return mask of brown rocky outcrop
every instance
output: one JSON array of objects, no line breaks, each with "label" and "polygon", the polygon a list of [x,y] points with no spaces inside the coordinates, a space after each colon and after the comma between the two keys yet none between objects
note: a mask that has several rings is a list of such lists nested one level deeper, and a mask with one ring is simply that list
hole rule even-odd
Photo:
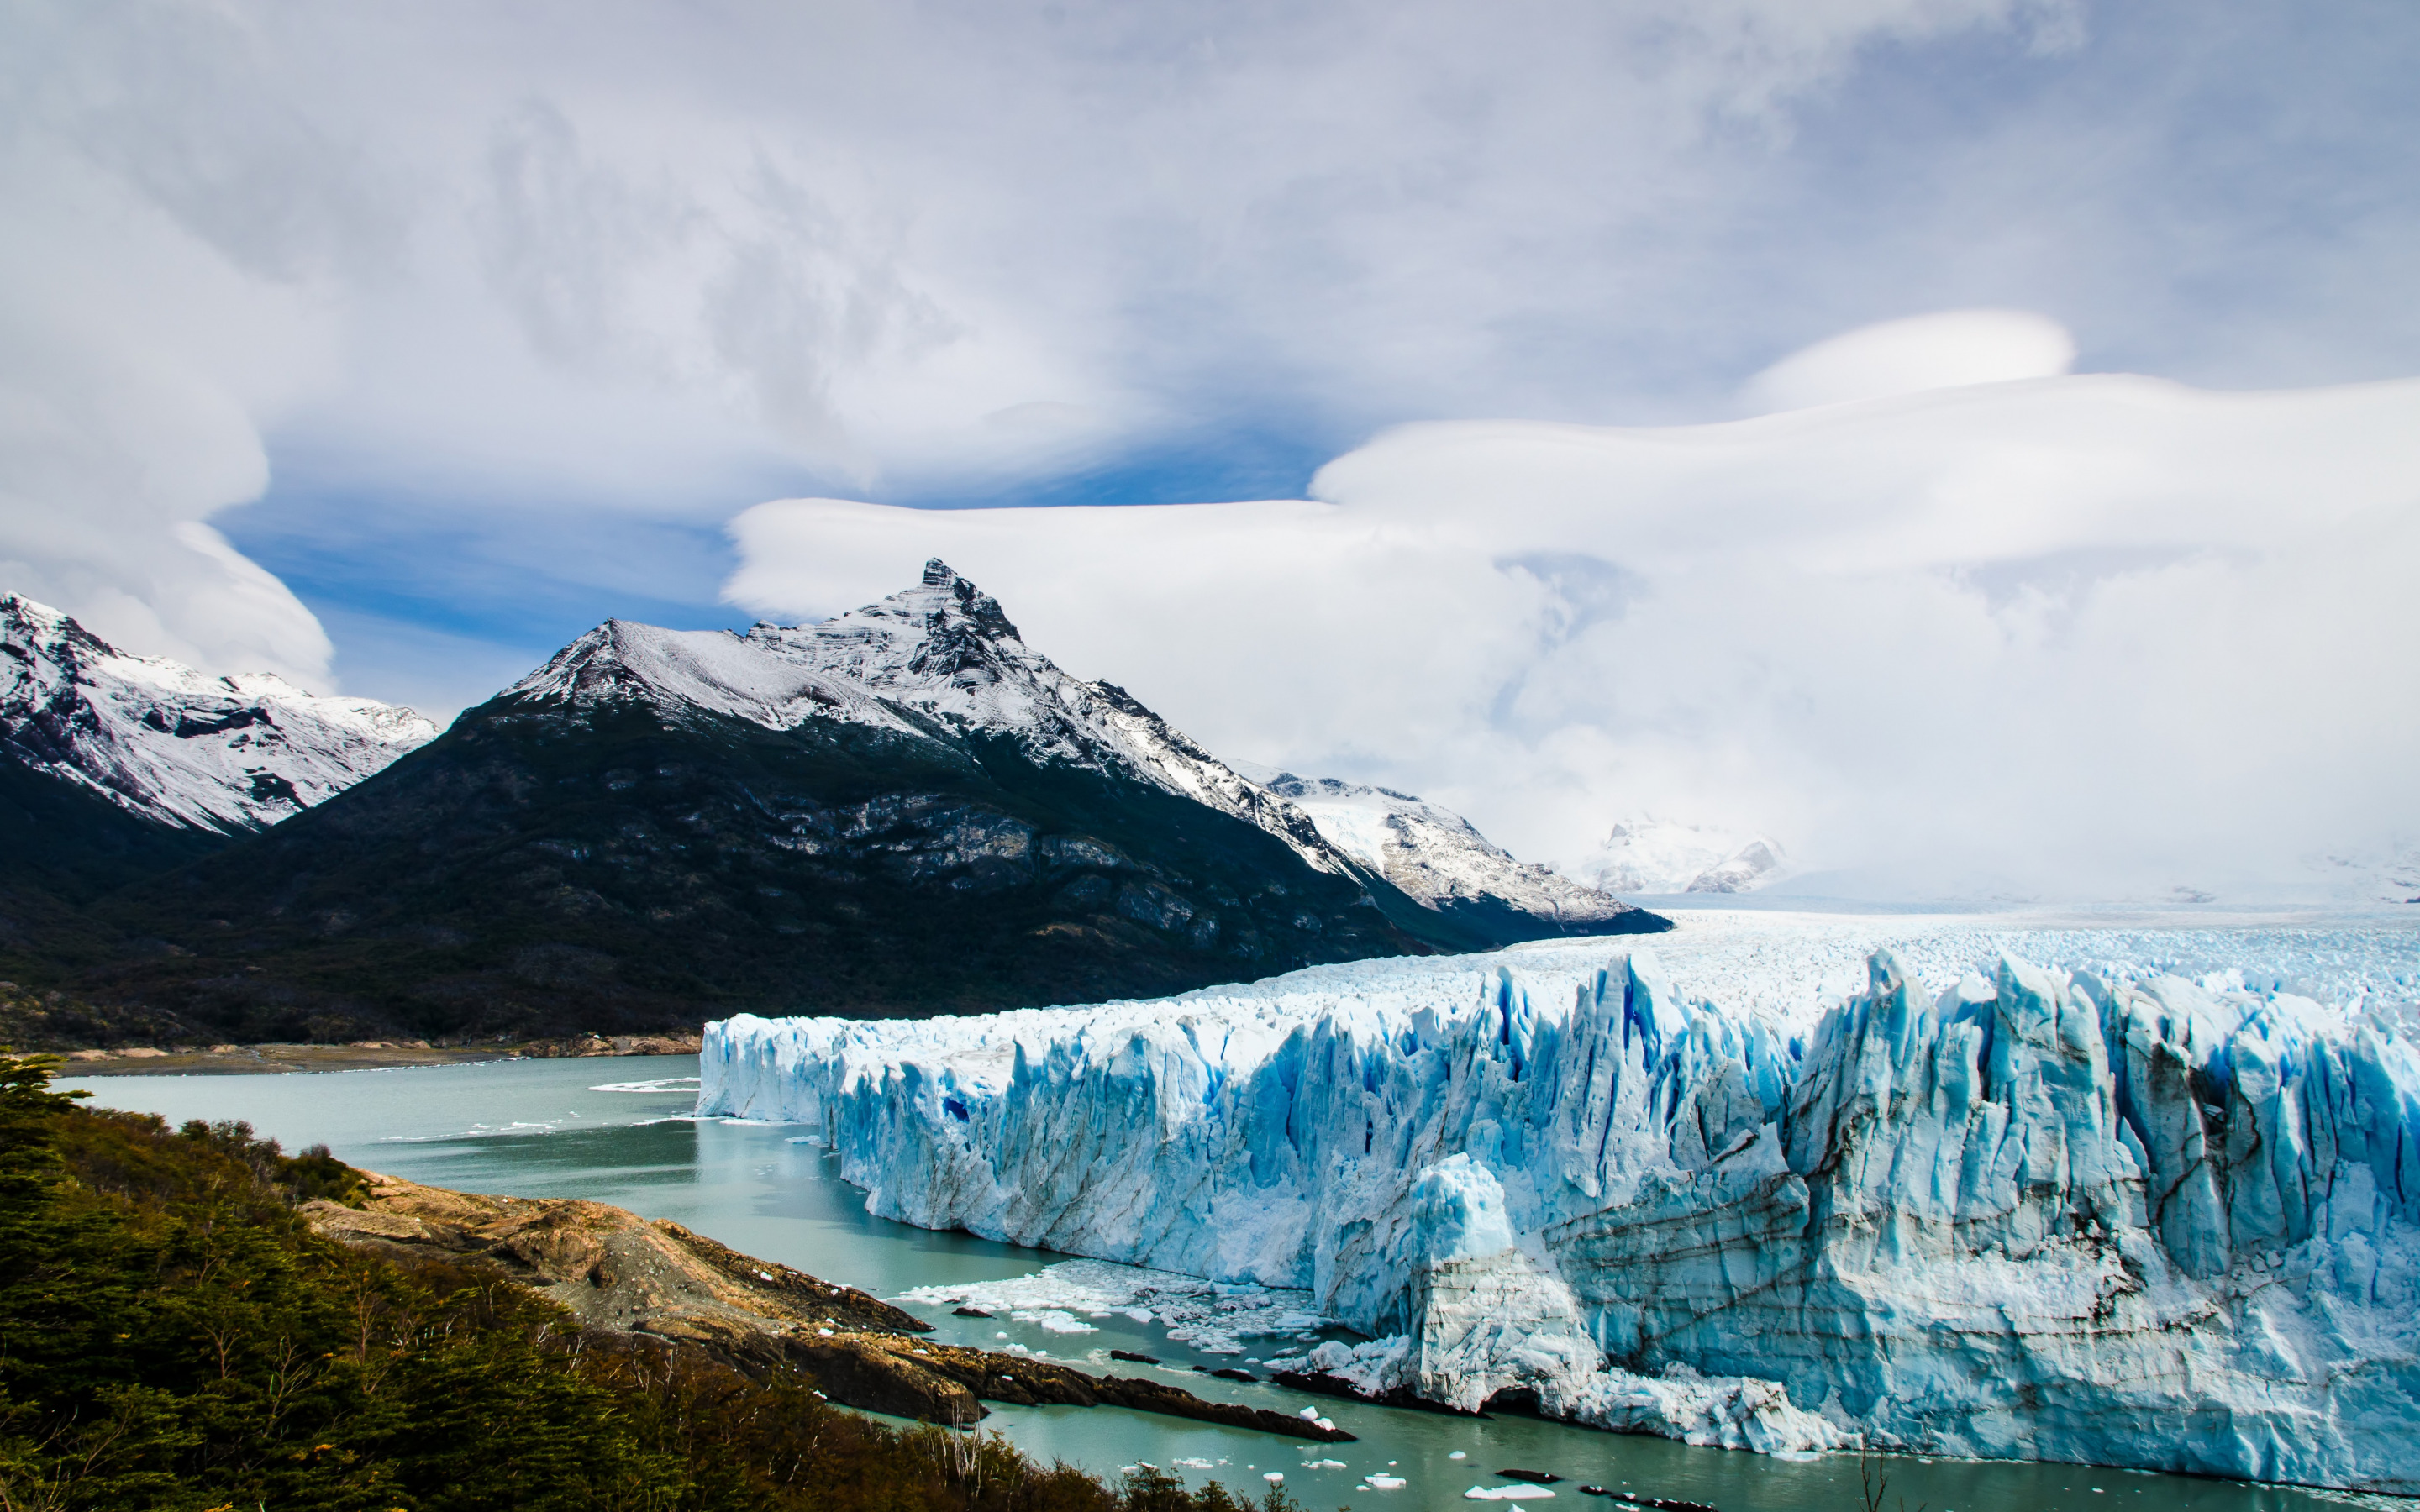
[{"label": "brown rocky outcrop", "polygon": [[531,1041],[521,1046],[519,1054],[535,1058],[698,1054],[702,1044],[702,1036],[694,1031],[659,1034],[601,1036],[594,1033]]},{"label": "brown rocky outcrop", "polygon": [[577,1199],[496,1197],[466,1194],[365,1172],[369,1193],[362,1209],[316,1200],[302,1210],[316,1230],[338,1242],[401,1258],[442,1257],[492,1270],[559,1303],[587,1330],[616,1339],[653,1339],[672,1348],[690,1348],[758,1376],[786,1365],[807,1371],[829,1397],[845,1405],[957,1427],[985,1416],[981,1399],[1018,1404],[1110,1405],[1325,1442],[1348,1442],[1352,1435],[1271,1410],[1204,1400],[1164,1381],[1090,1375],[1059,1364],[920,1339],[932,1326],[870,1294],[742,1254],[668,1220],[644,1220],[625,1209]]}]

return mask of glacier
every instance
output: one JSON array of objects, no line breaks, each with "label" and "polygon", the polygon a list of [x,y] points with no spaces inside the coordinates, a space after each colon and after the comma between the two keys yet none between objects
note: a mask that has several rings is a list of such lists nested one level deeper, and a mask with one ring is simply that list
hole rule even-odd
[{"label": "glacier", "polygon": [[1160,1000],[913,1021],[733,1018],[706,1028],[699,1111],[815,1125],[878,1215],[1218,1281],[1305,1289],[1320,1311],[1370,1336],[1269,1362],[1329,1389],[1469,1409],[1511,1401],[1582,1424],[1787,1454],[1870,1443],[1925,1453],[2072,1461],[2420,1494],[2420,1058],[2404,1034],[2420,962],[2408,922],[2336,929],[1997,929],[1897,919],[1823,927],[1691,919],[1651,949],[1610,939],[1459,958],[1359,963]]}]

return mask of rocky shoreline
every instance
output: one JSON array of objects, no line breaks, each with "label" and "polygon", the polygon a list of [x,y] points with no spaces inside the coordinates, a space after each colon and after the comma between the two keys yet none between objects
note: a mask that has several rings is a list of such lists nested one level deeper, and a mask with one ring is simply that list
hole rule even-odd
[{"label": "rocky shoreline", "polygon": [[701,1041],[696,1033],[602,1036],[594,1034],[513,1043],[447,1045],[420,1041],[365,1041],[348,1043],[269,1043],[177,1047],[133,1046],[65,1050],[69,1076],[166,1074],[227,1075],[348,1071],[533,1058],[559,1058],[697,1054]]},{"label": "rocky shoreline", "polygon": [[787,1365],[809,1373],[829,1399],[850,1407],[963,1427],[987,1415],[983,1401],[1025,1405],[1116,1406],[1282,1435],[1299,1442],[1350,1443],[1352,1434],[1280,1412],[1202,1399],[1165,1381],[1089,1374],[1060,1364],[925,1340],[932,1325],[867,1293],[737,1252],[669,1220],[646,1221],[621,1208],[576,1199],[495,1197],[464,1194],[364,1171],[368,1193],[358,1209],[320,1199],[301,1210],[315,1230],[340,1242],[405,1260],[436,1257],[472,1264],[536,1291],[573,1312],[585,1334],[607,1346],[691,1350],[761,1378]]}]

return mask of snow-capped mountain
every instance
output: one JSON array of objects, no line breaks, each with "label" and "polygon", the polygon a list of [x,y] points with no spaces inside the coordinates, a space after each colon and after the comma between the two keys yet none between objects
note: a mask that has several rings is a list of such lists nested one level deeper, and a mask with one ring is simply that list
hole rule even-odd
[{"label": "snow-capped mountain", "polygon": [[1523,911],[1518,897],[1415,897],[1323,835],[1310,811],[1224,764],[1120,688],[1071,676],[1025,643],[998,603],[936,561],[908,591],[820,625],[690,633],[615,621],[592,630],[382,777],[114,902],[126,933],[168,944],[114,966],[110,989],[169,1004],[228,1039],[338,1031],[286,1024],[346,1021],[345,1034],[448,1034],[654,1028],[738,1011],[935,1014],[1155,995],[1316,964],[1667,927],[1657,916],[1621,906],[1584,920]]},{"label": "snow-capped mountain", "polygon": [[1686,824],[1649,814],[1617,822],[1606,840],[1576,868],[1581,875],[1608,894],[1740,893],[1754,890],[1791,874],[1781,844],[1768,837],[1725,828]]},{"label": "snow-capped mountain", "polygon": [[1366,867],[1431,910],[1490,902],[1551,923],[1582,928],[1635,912],[1610,896],[1514,860],[1452,812],[1398,794],[1227,764],[1115,685],[1078,679],[1026,644],[997,601],[937,559],[927,562],[918,586],[823,623],[788,628],[762,623],[746,633],[681,632],[615,621],[589,633],[507,693],[582,703],[639,700],[674,717],[704,710],[785,731],[810,719],[842,720],[917,737],[929,732],[915,717],[925,716],[946,731],[1010,739],[1028,759],[1137,779],[1252,824],[1282,841],[1314,869],[1345,876]]},{"label": "snow-capped mountain", "polygon": [[120,652],[59,611],[13,594],[0,597],[0,755],[28,769],[66,781],[145,820],[178,828],[233,834],[260,829],[337,794],[438,735],[436,726],[414,711],[365,699],[315,696],[268,673],[210,677],[176,662]]},{"label": "snow-capped mountain", "polygon": [[2420,844],[2386,843],[2357,851],[2323,856],[2305,863],[2313,890],[2335,901],[2359,904],[2420,904]]},{"label": "snow-capped mountain", "polygon": [[1616,898],[1540,866],[1518,861],[1454,811],[1398,791],[1248,765],[1236,769],[1266,792],[1308,815],[1323,839],[1380,874],[1419,903],[1439,909],[1495,904],[1566,924],[1576,933],[1632,911]]}]

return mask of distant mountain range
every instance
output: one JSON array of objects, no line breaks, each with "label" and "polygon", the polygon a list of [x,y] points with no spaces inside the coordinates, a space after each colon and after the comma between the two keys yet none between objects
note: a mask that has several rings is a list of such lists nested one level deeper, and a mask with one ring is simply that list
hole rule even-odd
[{"label": "distant mountain range", "polygon": [[412,711],[358,699],[317,698],[270,674],[211,678],[172,661],[123,654],[53,609],[14,594],[0,596],[0,952],[91,927],[79,908],[105,893],[172,869],[327,798],[438,735],[435,725]]},{"label": "distant mountain range", "polygon": [[1754,891],[1789,877],[1793,872],[1781,844],[1766,836],[1639,814],[1616,824],[1606,838],[1578,868],[1580,874],[1607,894],[1731,894]]},{"label": "distant mountain range", "polygon": [[1425,905],[1480,930],[1513,939],[1535,937],[1542,923],[1552,923],[1557,933],[1580,934],[1621,931],[1621,919],[1635,911],[1606,891],[1571,879],[1540,865],[1520,863],[1453,811],[1397,791],[1260,767],[1238,767],[1265,792],[1307,815],[1321,838]]},{"label": "distant mountain range", "polygon": [[[49,609],[6,599],[8,685],[0,704],[0,823],[45,839],[0,868],[0,955],[12,972],[176,1017],[223,1038],[448,1037],[662,1027],[738,1011],[882,1014],[954,1011],[1163,993],[1327,961],[1665,927],[1661,918],[1512,858],[1454,815],[1404,795],[1277,774],[1257,780],[1220,762],[1119,687],[1073,678],[1026,645],[997,602],[936,561],[914,588],[822,625],[692,633],[609,621],[439,735],[417,715],[364,701],[316,699],[269,678],[216,679],[116,652]],[[107,866],[69,867],[104,831],[116,848]]]},{"label": "distant mountain range", "polygon": [[235,834],[256,831],[324,800],[439,735],[437,726],[414,711],[363,699],[316,697],[267,672],[211,678],[173,661],[128,655],[101,640],[63,613],[14,594],[0,597],[0,747],[10,765],[56,779],[160,826]]}]

